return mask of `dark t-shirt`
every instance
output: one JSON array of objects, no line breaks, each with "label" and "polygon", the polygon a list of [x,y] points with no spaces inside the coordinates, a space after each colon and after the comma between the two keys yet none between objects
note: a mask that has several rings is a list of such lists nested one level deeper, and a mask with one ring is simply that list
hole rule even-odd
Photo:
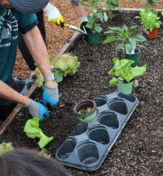
[{"label": "dark t-shirt", "polygon": [[28,27],[29,26],[33,24],[33,28],[35,26],[34,22],[38,19],[37,18],[35,14],[24,14],[20,12],[13,8],[12,9],[8,9],[0,5],[0,80],[1,80],[7,84],[10,85],[12,75],[15,62],[17,48],[18,30],[18,29],[23,33],[27,32],[29,30]]}]

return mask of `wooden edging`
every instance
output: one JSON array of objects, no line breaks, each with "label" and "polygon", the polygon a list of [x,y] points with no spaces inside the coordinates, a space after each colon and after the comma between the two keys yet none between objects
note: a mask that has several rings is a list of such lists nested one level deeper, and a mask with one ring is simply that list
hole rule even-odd
[{"label": "wooden edging", "polygon": [[[12,121],[16,115],[20,110],[22,106],[21,104],[17,104],[17,105],[13,110],[2,124],[0,127],[0,135],[5,131],[7,127]],[[56,58],[55,57],[55,61],[57,61],[59,55],[63,54],[64,53],[69,51],[74,45],[74,44],[78,38],[79,38],[80,34],[79,32],[75,32],[73,36],[69,39],[68,43],[64,46],[58,54]],[[34,83],[26,94],[27,98],[28,97],[33,93],[37,86],[35,83]]]}]

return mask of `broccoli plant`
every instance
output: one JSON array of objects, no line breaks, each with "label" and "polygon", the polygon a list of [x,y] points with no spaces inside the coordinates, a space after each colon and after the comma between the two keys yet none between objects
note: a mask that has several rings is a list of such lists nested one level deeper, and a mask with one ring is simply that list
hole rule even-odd
[{"label": "broccoli plant", "polygon": [[85,109],[81,109],[83,110],[78,111],[78,114],[81,114],[90,112],[93,108],[92,107],[88,107]]},{"label": "broccoli plant", "polygon": [[39,147],[42,148],[44,147],[55,138],[53,137],[47,137],[42,131],[39,127],[39,123],[40,119],[38,117],[34,117],[34,118],[28,120],[25,125],[24,130],[24,131],[29,138],[34,139],[38,137],[39,138],[40,138],[39,142],[38,143]]}]

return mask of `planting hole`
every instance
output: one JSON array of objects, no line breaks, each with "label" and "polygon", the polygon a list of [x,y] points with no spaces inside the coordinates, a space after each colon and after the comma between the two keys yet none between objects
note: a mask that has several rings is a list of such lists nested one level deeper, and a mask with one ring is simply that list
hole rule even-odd
[{"label": "planting hole", "polygon": [[87,131],[88,125],[87,123],[82,122],[80,123],[79,123],[70,135],[71,136],[76,136],[81,134]]},{"label": "planting hole", "polygon": [[135,97],[131,95],[127,95],[122,93],[119,93],[118,96],[132,102],[133,102],[137,99]]},{"label": "planting hole", "polygon": [[102,98],[98,98],[95,103],[96,103],[96,106],[99,107],[105,105],[107,102],[107,100]]},{"label": "planting hole", "polygon": [[95,144],[90,142],[85,142],[80,145],[79,146],[77,150],[77,154],[79,159],[81,163],[85,165],[89,165],[95,163],[99,158],[99,153],[97,148]]},{"label": "planting hole", "polygon": [[111,112],[104,112],[106,113],[102,113],[99,117],[99,123],[109,127],[115,129],[119,128],[119,122],[115,113]]},{"label": "planting hole", "polygon": [[61,159],[65,159],[69,157],[73,151],[76,145],[76,141],[73,139],[67,139],[60,148],[57,153],[58,157]]},{"label": "planting hole", "polygon": [[90,139],[100,143],[103,144],[108,144],[110,140],[109,137],[107,130],[106,131],[105,127],[96,127],[92,129],[88,132],[88,135]]},{"label": "planting hole", "polygon": [[108,106],[109,109],[124,115],[126,115],[128,112],[126,104],[122,101],[120,100],[116,100],[118,101],[114,100],[116,101],[111,102]]}]

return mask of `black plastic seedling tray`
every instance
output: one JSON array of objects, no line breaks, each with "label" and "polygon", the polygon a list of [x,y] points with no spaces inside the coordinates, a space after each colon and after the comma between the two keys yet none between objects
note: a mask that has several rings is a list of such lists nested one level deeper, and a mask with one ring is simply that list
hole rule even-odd
[{"label": "black plastic seedling tray", "polygon": [[36,79],[34,77],[34,76],[30,78],[25,80],[22,80],[16,77],[15,80],[19,88],[20,94],[25,95],[28,91],[35,81]]},{"label": "black plastic seedling tray", "polygon": [[122,130],[131,116],[133,112],[137,106],[139,102],[135,96],[131,95],[126,95],[119,92],[110,93],[112,94],[107,93],[100,95],[96,101],[97,110],[98,112],[97,116],[93,120],[85,122],[80,122],[75,128],[56,153],[56,160],[63,165],[70,166],[81,169],[89,171],[93,171],[99,168],[110,150],[120,134]]}]

